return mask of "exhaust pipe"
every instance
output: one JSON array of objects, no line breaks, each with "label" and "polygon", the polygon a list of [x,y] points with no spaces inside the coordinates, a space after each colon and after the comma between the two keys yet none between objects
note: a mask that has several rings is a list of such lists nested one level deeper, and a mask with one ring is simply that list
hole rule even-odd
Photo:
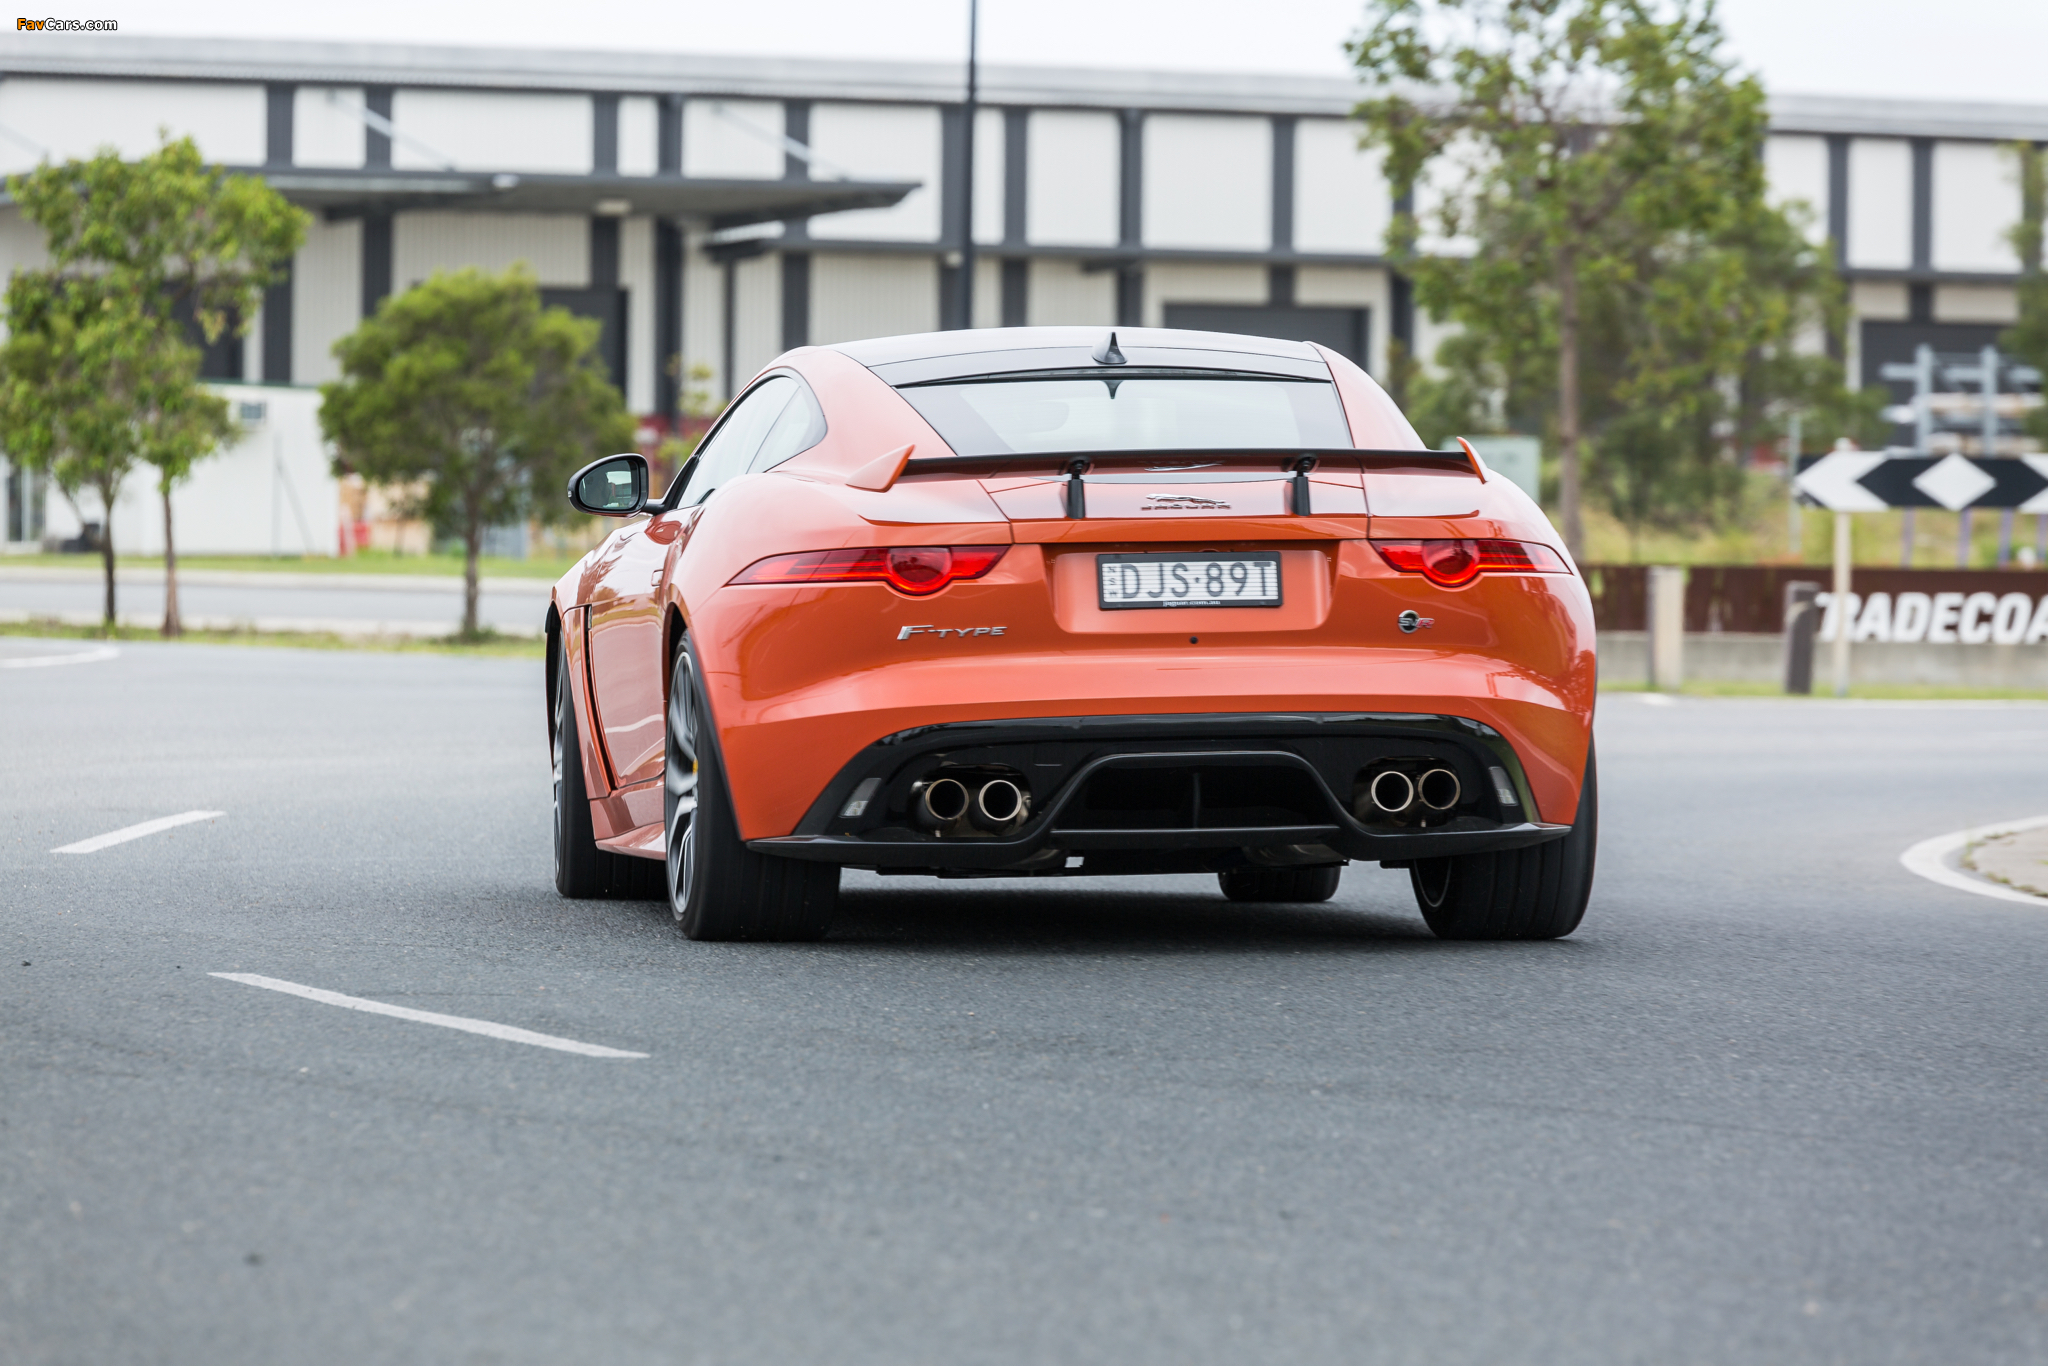
[{"label": "exhaust pipe", "polygon": [[1461,796],[1461,784],[1454,771],[1440,767],[1428,770],[1421,775],[1415,786],[1417,796],[1423,805],[1434,811],[1448,811],[1457,805]]},{"label": "exhaust pipe", "polygon": [[939,828],[953,825],[966,815],[970,806],[970,795],[965,785],[953,778],[941,778],[923,783],[917,799],[917,810],[921,823],[930,828]]},{"label": "exhaust pipe", "polygon": [[1389,814],[1399,814],[1408,810],[1416,800],[1416,786],[1406,775],[1397,770],[1388,769],[1375,776],[1368,785],[1368,794],[1374,808]]},{"label": "exhaust pipe", "polygon": [[974,799],[974,823],[982,829],[996,831],[1021,823],[1028,813],[1029,797],[1015,782],[998,778],[983,784]]}]

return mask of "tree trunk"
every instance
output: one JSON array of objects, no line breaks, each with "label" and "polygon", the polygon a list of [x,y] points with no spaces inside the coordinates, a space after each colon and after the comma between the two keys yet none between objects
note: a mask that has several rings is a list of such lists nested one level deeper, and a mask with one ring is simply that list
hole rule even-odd
[{"label": "tree trunk", "polygon": [[482,529],[479,519],[471,517],[466,528],[465,546],[466,554],[465,565],[464,610],[462,634],[466,640],[478,636],[479,560]]},{"label": "tree trunk", "polygon": [[1557,260],[1558,318],[1558,409],[1560,472],[1559,498],[1563,537],[1574,560],[1582,558],[1584,533],[1581,509],[1580,430],[1580,302],[1576,255],[1569,247],[1560,250]]},{"label": "tree trunk", "polygon": [[103,629],[108,636],[114,635],[117,623],[116,606],[115,558],[112,531],[112,515],[117,487],[102,485],[99,489],[103,501],[102,542],[101,549],[104,574],[104,612]]},{"label": "tree trunk", "polygon": [[172,508],[170,491],[167,485],[161,488],[162,497],[165,543],[165,612],[160,634],[166,638],[175,638],[183,634],[179,602],[176,557],[174,545]]}]

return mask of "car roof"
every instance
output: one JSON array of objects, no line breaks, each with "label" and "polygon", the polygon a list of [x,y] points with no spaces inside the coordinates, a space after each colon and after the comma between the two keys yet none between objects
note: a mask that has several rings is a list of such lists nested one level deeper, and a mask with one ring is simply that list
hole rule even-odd
[{"label": "car roof", "polygon": [[1121,327],[1023,327],[923,333],[842,343],[830,347],[871,369],[893,385],[1043,370],[1091,369],[1103,364],[1094,358],[1112,338],[1128,365],[1257,373],[1296,378],[1330,379],[1329,369],[1318,350],[1307,342],[1181,329]]}]

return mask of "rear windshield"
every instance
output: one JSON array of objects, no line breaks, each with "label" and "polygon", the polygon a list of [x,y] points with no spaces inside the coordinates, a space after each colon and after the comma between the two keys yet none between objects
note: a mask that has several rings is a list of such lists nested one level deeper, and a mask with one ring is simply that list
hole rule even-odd
[{"label": "rear windshield", "polygon": [[1348,450],[1352,442],[1333,383],[1259,375],[1169,374],[1093,375],[1043,375],[910,386],[899,390],[960,456],[1112,451],[1299,448]]}]

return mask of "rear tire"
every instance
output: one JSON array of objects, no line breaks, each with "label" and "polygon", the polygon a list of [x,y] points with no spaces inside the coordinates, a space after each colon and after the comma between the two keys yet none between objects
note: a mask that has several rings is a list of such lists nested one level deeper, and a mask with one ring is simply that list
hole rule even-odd
[{"label": "rear tire", "polygon": [[561,896],[574,899],[613,897],[650,900],[663,894],[659,863],[610,853],[596,846],[579,737],[575,723],[566,650],[558,650],[551,728],[553,779],[553,844],[555,883]]},{"label": "rear tire", "polygon": [[1327,901],[1336,893],[1341,879],[1342,865],[1332,864],[1306,867],[1237,869],[1217,874],[1222,892],[1230,901],[1261,903],[1311,903]]},{"label": "rear tire", "polygon": [[1469,940],[1555,939],[1571,934],[1582,921],[1593,880],[1597,839],[1598,798],[1595,757],[1590,746],[1578,809],[1570,835],[1530,848],[1416,861],[1411,868],[1411,884],[1425,921],[1438,938]]},{"label": "rear tire", "polygon": [[673,662],[667,719],[664,802],[667,834],[666,884],[670,904],[683,933],[692,940],[816,940],[828,933],[840,879],[838,865],[765,856],[749,850],[740,836],[716,738],[688,650],[679,645]]}]

